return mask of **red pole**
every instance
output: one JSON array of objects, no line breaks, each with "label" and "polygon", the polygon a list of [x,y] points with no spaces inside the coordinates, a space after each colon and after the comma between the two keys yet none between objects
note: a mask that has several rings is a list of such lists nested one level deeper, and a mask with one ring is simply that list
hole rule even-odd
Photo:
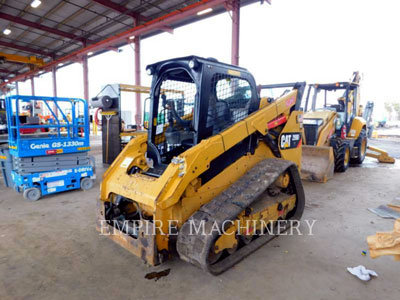
[{"label": "red pole", "polygon": [[231,61],[232,65],[239,65],[239,43],[240,21],[240,0],[233,0],[232,3],[232,32]]},{"label": "red pole", "polygon": [[[134,40],[135,68],[135,85],[141,86],[141,80],[140,59],[140,36],[136,36]],[[138,128],[141,128],[142,119],[141,121],[142,114],[141,101],[141,95],[140,93],[136,93],[136,108],[135,121]]]},{"label": "red pole", "polygon": [[84,98],[87,102],[88,104],[89,98],[89,87],[88,72],[89,74],[88,67],[88,59],[86,54],[82,57],[83,71],[83,78]]}]

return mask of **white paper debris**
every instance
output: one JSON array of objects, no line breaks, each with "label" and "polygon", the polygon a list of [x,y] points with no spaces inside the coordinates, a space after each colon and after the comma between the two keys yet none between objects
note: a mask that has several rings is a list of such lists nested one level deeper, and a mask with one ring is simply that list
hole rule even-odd
[{"label": "white paper debris", "polygon": [[370,275],[377,277],[378,277],[378,275],[375,271],[366,269],[364,266],[360,265],[359,266],[352,268],[347,268],[347,269],[352,275],[356,276],[360,279],[364,281],[367,281],[371,279],[371,277]]}]

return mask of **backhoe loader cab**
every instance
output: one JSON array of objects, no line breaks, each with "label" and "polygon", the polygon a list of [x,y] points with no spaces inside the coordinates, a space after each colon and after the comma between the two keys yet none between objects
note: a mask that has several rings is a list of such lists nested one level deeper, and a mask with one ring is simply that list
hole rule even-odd
[{"label": "backhoe loader cab", "polygon": [[[348,136],[354,138],[356,133],[354,130],[350,132],[353,120],[357,117],[359,108],[358,101],[359,93],[358,89],[359,87],[358,83],[352,82],[339,82],[331,84],[315,84],[309,85],[305,106],[306,113],[303,120],[306,137],[305,141],[307,145],[316,145],[318,142],[318,134],[320,130],[329,120],[333,120],[335,125],[334,130],[329,133],[333,135],[344,138]],[[325,145],[329,146],[330,142],[326,140]]]},{"label": "backhoe loader cab", "polygon": [[128,143],[103,176],[98,211],[97,230],[151,265],[156,265],[175,255],[213,274],[219,274],[274,237],[265,233],[267,229],[275,231],[278,220],[284,221],[278,226],[280,231],[289,228],[291,224],[288,220],[299,220],[304,208],[304,193],[298,169],[301,165],[301,140],[302,112],[298,110],[306,83],[295,84],[287,94],[273,100],[259,97],[253,76],[245,69],[194,56],[155,63],[147,67],[148,73],[153,76],[147,115],[148,131],[140,132]]}]

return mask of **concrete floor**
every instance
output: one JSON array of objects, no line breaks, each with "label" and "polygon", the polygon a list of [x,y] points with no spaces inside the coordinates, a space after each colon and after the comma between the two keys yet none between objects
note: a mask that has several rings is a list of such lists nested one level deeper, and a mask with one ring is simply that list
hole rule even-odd
[{"label": "concrete floor", "polygon": [[[35,203],[27,202],[11,189],[6,189],[0,180],[0,299],[169,299],[241,299],[399,299],[400,287],[399,282],[400,274],[399,263],[394,262],[392,257],[384,257],[374,260],[362,255],[362,250],[367,250],[366,237],[378,231],[390,231],[393,226],[393,220],[382,219],[366,209],[390,202],[399,195],[400,164],[389,166],[377,165],[373,160],[367,160],[366,167],[352,168],[344,174],[338,174],[326,184],[304,183],[307,203],[303,219],[316,220],[313,236],[281,236],[263,247],[222,275],[215,277],[177,259],[153,268],[148,267],[140,260],[108,239],[99,235],[95,229],[95,201],[99,194],[99,180],[93,189],[87,192],[77,191],[46,197]],[[376,271],[380,276],[366,283],[349,274],[345,268],[361,264]],[[144,279],[147,272],[164,270],[171,267],[171,273],[157,281]],[[94,153],[100,161],[99,150],[95,149]],[[104,170],[98,169],[99,178]],[[395,144],[394,148],[399,148],[400,144]],[[306,229],[304,223],[301,228]]]}]

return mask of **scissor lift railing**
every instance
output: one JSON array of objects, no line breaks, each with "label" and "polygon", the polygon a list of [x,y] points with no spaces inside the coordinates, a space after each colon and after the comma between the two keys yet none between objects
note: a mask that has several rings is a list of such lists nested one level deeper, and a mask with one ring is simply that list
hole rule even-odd
[{"label": "scissor lift railing", "polygon": [[[90,136],[88,106],[85,100],[76,98],[68,98],[14,95],[6,97],[6,110],[9,135],[8,139],[10,159],[12,165],[11,174],[14,188],[19,192],[23,192],[24,197],[29,200],[37,200],[42,196],[80,188],[86,190],[91,188],[95,179],[95,159],[87,154],[90,149]],[[69,117],[67,112],[71,113]],[[24,119],[22,123],[20,118]]]},{"label": "scissor lift railing", "polygon": [[[45,97],[13,95],[6,98],[7,116],[9,127],[9,144],[11,155],[18,157],[26,157],[65,153],[75,153],[89,150],[89,123],[88,108],[85,100],[77,98]],[[44,103],[45,107],[49,113],[51,122],[44,124],[22,124],[19,117],[21,112],[20,103],[35,103],[37,102]],[[60,106],[60,102],[70,104],[71,119],[69,120],[67,116],[66,109]],[[83,116],[77,115],[77,106],[81,106]],[[35,134],[23,134],[26,129],[34,130]]]}]

